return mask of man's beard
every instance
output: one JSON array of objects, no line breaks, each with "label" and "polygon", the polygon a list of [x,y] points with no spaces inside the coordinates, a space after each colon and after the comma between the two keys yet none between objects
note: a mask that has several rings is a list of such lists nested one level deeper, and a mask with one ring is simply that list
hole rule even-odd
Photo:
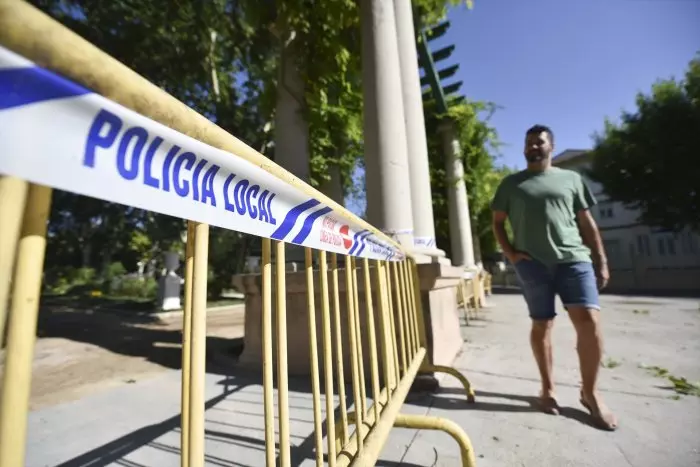
[{"label": "man's beard", "polygon": [[531,152],[526,155],[526,158],[528,162],[533,163],[540,162],[547,159],[547,155],[545,153],[539,152]]}]

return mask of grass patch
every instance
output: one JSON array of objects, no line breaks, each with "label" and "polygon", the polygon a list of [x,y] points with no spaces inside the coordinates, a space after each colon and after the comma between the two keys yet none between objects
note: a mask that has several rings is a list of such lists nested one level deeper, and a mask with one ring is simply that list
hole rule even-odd
[{"label": "grass patch", "polygon": [[610,357],[608,357],[608,358],[601,362],[601,366],[605,368],[612,369],[617,367],[621,365],[621,362],[618,361]]},{"label": "grass patch", "polygon": [[665,378],[669,375],[669,371],[665,368],[657,366],[650,366],[640,365],[640,367],[648,371],[652,376],[661,378]]},{"label": "grass patch", "polygon": [[677,400],[682,395],[687,395],[700,397],[700,383],[693,383],[689,381],[684,377],[679,377],[672,374],[665,368],[657,366],[648,366],[640,365],[640,367],[647,370],[654,377],[667,379],[671,384],[670,388],[676,393],[672,398]]},{"label": "grass patch", "polygon": [[668,380],[673,384],[673,389],[677,394],[684,395],[690,395],[700,397],[700,384],[687,381],[687,379],[683,377],[676,377],[672,375],[668,375]]}]

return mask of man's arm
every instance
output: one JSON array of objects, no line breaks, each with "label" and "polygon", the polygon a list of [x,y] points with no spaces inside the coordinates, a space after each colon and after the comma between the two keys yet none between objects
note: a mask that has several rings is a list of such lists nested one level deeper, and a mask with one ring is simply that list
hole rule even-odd
[{"label": "man's arm", "polygon": [[509,258],[514,254],[515,250],[508,237],[505,227],[505,223],[507,216],[506,212],[500,211],[493,211],[492,222],[492,227],[495,237],[505,256]]},{"label": "man's arm", "polygon": [[531,259],[528,255],[515,249],[509,239],[505,227],[505,222],[507,217],[507,213],[503,211],[494,210],[492,218],[492,227],[495,237],[507,259],[513,264],[514,264],[523,259]]},{"label": "man's arm", "polygon": [[609,274],[607,266],[607,259],[599,230],[596,223],[591,214],[589,209],[580,209],[577,214],[577,219],[580,233],[584,243],[591,250],[592,258],[597,270],[599,282],[599,287],[602,288],[606,285],[609,278]]}]

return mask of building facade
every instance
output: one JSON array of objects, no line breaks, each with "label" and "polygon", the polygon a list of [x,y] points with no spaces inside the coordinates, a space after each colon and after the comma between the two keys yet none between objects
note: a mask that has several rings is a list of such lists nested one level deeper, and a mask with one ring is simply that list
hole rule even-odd
[{"label": "building facade", "polygon": [[554,166],[580,172],[599,202],[591,211],[599,227],[607,254],[611,277],[609,289],[618,291],[667,293],[700,293],[700,236],[688,230],[676,233],[643,224],[639,220],[639,211],[627,207],[621,203],[611,200],[604,194],[602,186],[588,177],[586,172],[590,165],[589,153],[584,150],[566,150],[552,159]]}]

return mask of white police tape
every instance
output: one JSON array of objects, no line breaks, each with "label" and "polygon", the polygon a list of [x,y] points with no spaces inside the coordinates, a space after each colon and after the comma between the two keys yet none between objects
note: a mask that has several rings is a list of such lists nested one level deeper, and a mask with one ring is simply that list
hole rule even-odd
[{"label": "white police tape", "polygon": [[259,236],[338,253],[373,259],[398,260],[405,258],[401,251],[322,203],[244,159],[191,138],[126,108],[35,64],[0,46],[0,174],[10,175],[36,183],[76,193]]}]

